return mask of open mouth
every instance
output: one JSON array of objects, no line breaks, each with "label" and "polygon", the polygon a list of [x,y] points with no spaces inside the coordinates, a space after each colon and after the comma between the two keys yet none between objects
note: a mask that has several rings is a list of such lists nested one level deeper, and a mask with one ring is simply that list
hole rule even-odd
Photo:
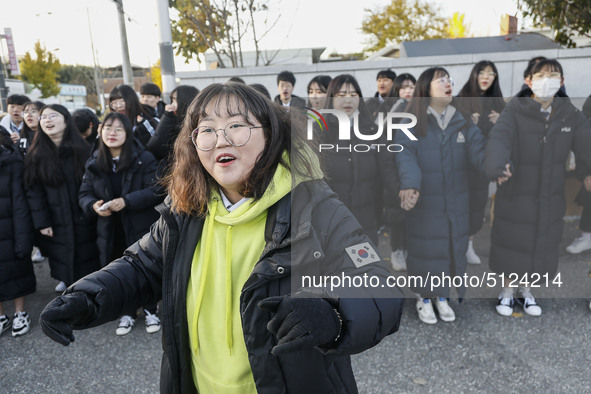
[{"label": "open mouth", "polygon": [[222,164],[228,164],[236,160],[235,156],[228,154],[221,154],[216,158],[216,162]]},{"label": "open mouth", "polygon": [[448,89],[450,90],[446,90],[445,93],[447,96],[451,96],[452,94],[452,89]]}]

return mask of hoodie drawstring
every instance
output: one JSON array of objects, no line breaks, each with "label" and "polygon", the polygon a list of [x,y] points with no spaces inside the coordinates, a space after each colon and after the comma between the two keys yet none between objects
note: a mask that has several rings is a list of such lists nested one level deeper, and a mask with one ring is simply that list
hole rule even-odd
[{"label": "hoodie drawstring", "polygon": [[232,246],[231,233],[232,227],[231,225],[227,227],[226,236],[226,304],[226,333],[227,345],[231,355],[231,351],[233,343],[233,328],[232,309],[233,305],[232,292]]},{"label": "hoodie drawstring", "polygon": [[[212,236],[207,237],[204,264],[201,275],[199,283],[199,287],[197,295],[195,310],[195,314],[193,322],[193,330],[196,334],[195,339],[195,347],[194,351],[196,352],[199,346],[197,325],[198,326],[199,315],[202,304],[206,281],[207,273],[208,266],[210,261]],[[217,202],[212,205],[212,210],[210,214],[208,229],[208,233],[211,234],[213,233],[213,228],[215,220],[215,216],[217,208]]]}]

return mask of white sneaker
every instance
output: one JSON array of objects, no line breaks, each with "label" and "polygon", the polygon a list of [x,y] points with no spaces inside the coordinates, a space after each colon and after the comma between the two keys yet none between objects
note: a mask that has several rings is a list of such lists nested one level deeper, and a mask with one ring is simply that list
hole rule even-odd
[{"label": "white sneaker", "polygon": [[13,317],[12,330],[12,337],[20,336],[25,334],[29,331],[30,327],[30,320],[27,312],[19,312],[15,313]]},{"label": "white sneaker", "polygon": [[436,324],[437,320],[432,304],[431,300],[427,298],[428,299],[419,298],[417,301],[416,307],[418,314],[420,320],[427,324]]},{"label": "white sneaker", "polygon": [[10,321],[11,323],[10,317],[6,315],[2,315],[1,317],[0,315],[0,335],[5,331],[9,329],[11,326]]},{"label": "white sneaker", "polygon": [[55,291],[59,293],[63,293],[66,289],[67,288],[66,284],[62,281],[60,281],[55,288]]},{"label": "white sneaker", "polygon": [[119,325],[116,330],[116,334],[120,336],[128,334],[132,329],[133,326],[135,322],[135,319],[128,315],[123,315],[120,319]]},{"label": "white sneaker", "polygon": [[405,254],[403,250],[399,249],[397,250],[392,252],[391,255],[391,264],[395,272],[396,271],[406,271],[407,269]]},{"label": "white sneaker", "polygon": [[472,264],[481,264],[481,260],[477,254],[475,252],[473,246],[473,240],[469,240],[468,248],[466,252],[466,255],[467,263]]},{"label": "white sneaker", "polygon": [[522,305],[526,313],[531,316],[539,316],[542,314],[542,310],[531,293],[528,291],[522,291],[521,297],[517,299],[518,303]]},{"label": "white sneaker", "polygon": [[503,292],[499,295],[497,304],[496,305],[496,309],[497,313],[503,316],[510,316],[513,314],[514,300],[513,295],[508,295]]},{"label": "white sneaker", "polygon": [[44,261],[45,257],[43,256],[42,255],[38,247],[33,247],[32,253],[31,256],[31,260],[36,263]]},{"label": "white sneaker", "polygon": [[591,311],[591,303],[590,301],[589,308]]},{"label": "white sneaker", "polygon": [[447,299],[443,297],[438,297],[440,298],[435,299],[435,307],[438,313],[441,320],[445,322],[451,322],[455,321],[456,317],[454,311],[449,305]]},{"label": "white sneaker", "polygon": [[578,254],[588,250],[591,250],[591,239],[584,237],[579,237],[574,240],[567,248],[566,246],[566,251],[571,254]]},{"label": "white sneaker", "polygon": [[160,321],[156,314],[152,314],[148,311],[144,309],[145,317],[145,323],[146,331],[149,333],[154,333],[160,331],[161,327]]}]

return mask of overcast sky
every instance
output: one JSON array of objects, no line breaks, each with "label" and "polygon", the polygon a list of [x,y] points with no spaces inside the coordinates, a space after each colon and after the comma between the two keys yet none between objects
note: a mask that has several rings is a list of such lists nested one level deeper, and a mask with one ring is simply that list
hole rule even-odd
[{"label": "overcast sky", "polygon": [[[27,51],[32,51],[35,41],[39,40],[60,59],[63,64],[93,64],[88,17],[100,66],[112,66],[121,63],[120,39],[116,7],[112,0],[27,0],[5,2],[0,13],[0,28],[12,27],[17,55],[23,55]],[[325,54],[333,52],[348,53],[360,51],[367,37],[361,33],[360,28],[365,8],[383,7],[391,0],[270,0],[273,15],[280,15],[279,22],[263,43],[264,49],[314,47],[327,47]],[[156,0],[123,0],[124,8],[128,18],[127,29],[131,63],[143,66],[155,63],[159,59]],[[450,16],[457,11],[464,13],[474,35],[498,35],[501,15],[507,13],[515,16],[517,11],[516,0],[477,1],[471,0],[433,0],[428,3],[440,6],[445,16]],[[183,58],[175,58],[176,71],[196,70],[196,61],[186,65]]]}]

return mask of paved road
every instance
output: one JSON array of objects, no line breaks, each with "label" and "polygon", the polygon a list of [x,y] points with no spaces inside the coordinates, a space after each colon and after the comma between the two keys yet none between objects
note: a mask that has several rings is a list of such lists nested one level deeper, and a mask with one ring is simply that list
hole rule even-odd
[{"label": "paved road", "polygon": [[[458,321],[428,326],[419,321],[414,310],[414,300],[408,300],[399,332],[385,339],[379,346],[353,358],[354,369],[361,393],[413,393],[500,392],[581,393],[591,391],[591,312],[588,308],[589,299],[575,298],[540,299],[544,314],[537,319],[518,312],[512,317],[499,317],[494,311],[494,300],[489,298],[467,298],[462,305],[452,302]],[[38,291],[27,299],[27,309],[34,319],[31,332],[22,338],[13,338],[5,333],[0,339],[0,393],[154,393],[158,391],[160,354],[160,334],[146,334],[141,319],[129,335],[120,338],[115,335],[116,321],[84,332],[76,332],[76,341],[66,348],[51,341],[42,334],[37,322],[38,316],[44,305],[54,297],[55,280],[49,278],[47,262],[35,265],[38,281]],[[591,252],[578,256],[562,256],[560,269],[568,280],[568,291],[552,289],[551,294],[558,297],[588,296],[591,280],[588,275]],[[486,259],[488,252],[488,224],[475,242],[477,252]],[[574,223],[566,223],[562,251],[577,232]],[[481,289],[471,295],[496,297],[499,289]],[[486,267],[486,260],[483,265],[469,267],[469,273],[480,274]]]}]

